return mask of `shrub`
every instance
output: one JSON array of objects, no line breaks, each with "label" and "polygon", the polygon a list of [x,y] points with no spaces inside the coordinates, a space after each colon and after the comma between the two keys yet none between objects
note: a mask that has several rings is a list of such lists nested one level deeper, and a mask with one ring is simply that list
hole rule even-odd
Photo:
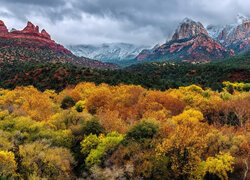
[{"label": "shrub", "polygon": [[126,137],[129,139],[134,139],[132,140],[140,141],[144,139],[154,138],[152,137],[158,132],[159,128],[158,124],[155,123],[155,122],[147,120],[142,120],[137,124],[132,127],[131,128],[127,133]]},{"label": "shrub", "polygon": [[98,134],[104,133],[104,130],[102,126],[98,120],[93,118],[93,119],[88,120],[84,123],[82,131],[84,135],[88,135],[93,134],[100,135]]},{"label": "shrub", "polygon": [[75,103],[71,96],[67,96],[62,100],[61,107],[61,108],[66,109],[73,107],[75,104]]},{"label": "shrub", "polygon": [[85,108],[85,101],[79,101],[75,104],[74,109],[78,112],[82,112]]}]

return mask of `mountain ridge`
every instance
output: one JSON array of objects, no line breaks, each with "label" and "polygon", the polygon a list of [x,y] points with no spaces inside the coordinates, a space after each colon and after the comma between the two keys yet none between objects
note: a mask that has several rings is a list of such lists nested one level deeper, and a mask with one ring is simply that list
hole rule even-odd
[{"label": "mountain ridge", "polygon": [[26,27],[22,30],[12,30],[9,32],[3,21],[0,21],[0,66],[3,66],[3,64],[7,64],[12,65],[22,63],[35,63],[33,64],[50,62],[54,63],[58,62],[63,63],[68,63],[73,64],[79,66],[84,66],[92,68],[96,68],[113,69],[119,68],[119,66],[111,63],[105,63],[95,60],[88,58],[75,56],[71,51],[65,48],[61,45],[52,40],[50,35],[44,29],[39,33],[39,27],[34,25],[30,22],[28,22]]},{"label": "mountain ridge", "polygon": [[246,17],[242,15],[238,14],[236,19],[237,23],[232,24],[215,26],[214,25],[210,25],[206,28],[209,34],[215,40],[221,43],[224,47],[228,49],[232,49],[236,54],[242,53],[250,50],[250,18]]},{"label": "mountain ridge", "polygon": [[39,31],[39,26],[36,26],[29,21],[27,22],[27,26],[22,30],[13,30],[9,32],[3,21],[0,21],[0,38],[13,39],[27,39],[40,41],[46,43],[47,43],[48,47],[58,52],[62,52],[68,54],[73,54],[69,50],[63,47],[62,45],[58,44],[53,40],[51,40],[51,36],[47,33],[45,29],[42,29],[41,34]]},{"label": "mountain ridge", "polygon": [[92,59],[96,59],[105,62],[112,62],[128,60],[133,59],[140,53],[140,51],[146,48],[151,48],[148,46],[138,45],[127,43],[104,43],[100,44],[96,44],[92,45],[88,44],[70,45],[65,46],[72,51],[75,55],[81,56],[88,57]]}]

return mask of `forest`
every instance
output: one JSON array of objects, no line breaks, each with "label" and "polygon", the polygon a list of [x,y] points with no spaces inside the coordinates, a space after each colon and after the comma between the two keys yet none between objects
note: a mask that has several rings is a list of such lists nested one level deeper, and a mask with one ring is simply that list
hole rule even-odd
[{"label": "forest", "polygon": [[0,75],[1,77],[0,88],[5,88],[12,89],[18,86],[25,86],[32,85],[43,92],[47,89],[53,89],[59,92],[68,86],[74,86],[79,83],[85,81],[97,84],[105,83],[111,85],[119,85],[120,83],[130,85],[140,85],[145,88],[150,89],[156,89],[164,91],[170,88],[178,88],[181,86],[187,86],[195,84],[203,88],[210,88],[213,90],[217,90],[222,91],[224,81],[249,83],[250,66],[249,62],[250,52],[225,59],[212,62],[205,64],[196,64],[171,62],[155,63],[157,62],[149,63],[139,63],[125,68],[114,70],[92,69],[85,67],[74,66],[70,64],[54,63],[22,63],[15,61],[12,65],[0,63]]},{"label": "forest", "polygon": [[182,86],[165,90],[146,89],[139,85],[130,85],[120,84],[113,86],[102,83],[98,85],[92,82],[82,82],[74,86],[66,88],[61,91],[49,90],[40,91],[33,86],[18,86],[12,89],[0,89],[0,179],[75,179],[79,178],[86,179],[196,179],[249,179],[249,138],[250,96],[249,91],[250,83],[238,83],[224,82],[221,91],[214,91],[209,88],[202,88],[196,85]]}]

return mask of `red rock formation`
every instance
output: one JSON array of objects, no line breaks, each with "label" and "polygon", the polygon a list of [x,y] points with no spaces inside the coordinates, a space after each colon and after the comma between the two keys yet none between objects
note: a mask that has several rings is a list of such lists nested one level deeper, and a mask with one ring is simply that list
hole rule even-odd
[{"label": "red rock formation", "polygon": [[8,30],[3,21],[0,20],[0,34],[4,34],[8,33]]},{"label": "red rock formation", "polygon": [[39,27],[34,25],[30,22],[28,22],[26,27],[22,30],[22,33],[26,33],[29,34],[27,33],[34,34],[32,33],[36,34],[39,34]]},{"label": "red rock formation", "polygon": [[50,35],[44,30],[42,30],[41,34],[39,31],[39,27],[34,25],[30,22],[28,22],[26,27],[22,30],[21,31],[17,30],[14,30],[10,32],[9,33],[6,27],[2,21],[0,21],[0,38],[11,39],[17,39],[34,40],[42,43],[40,47],[46,47],[55,50],[55,51],[64,53],[68,54],[72,54],[69,50],[65,48],[61,45],[52,40],[51,39]]},{"label": "red rock formation", "polygon": [[47,31],[43,29],[41,32],[41,35],[45,38],[50,40],[51,39],[50,35],[46,32]]}]

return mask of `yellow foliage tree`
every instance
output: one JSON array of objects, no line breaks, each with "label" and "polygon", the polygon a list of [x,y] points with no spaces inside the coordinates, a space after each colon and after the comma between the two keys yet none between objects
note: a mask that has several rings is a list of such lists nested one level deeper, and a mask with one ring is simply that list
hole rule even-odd
[{"label": "yellow foliage tree", "polygon": [[12,91],[8,92],[4,97],[4,105],[8,106],[13,108],[17,114],[24,115],[28,115],[33,119],[39,121],[45,120],[46,121],[53,113],[54,109],[52,105],[53,103],[49,96],[45,93],[43,93],[39,91],[32,86],[27,86],[29,87],[18,87]]},{"label": "yellow foliage tree", "polygon": [[15,157],[13,152],[1,151],[0,149],[0,177],[3,176],[14,175],[16,170],[17,170],[17,165],[15,161]]},{"label": "yellow foliage tree", "polygon": [[200,167],[201,174],[200,172],[198,176],[198,177],[202,178],[206,176],[212,175],[216,175],[217,176],[222,180],[228,180],[228,176],[227,173],[230,172],[232,173],[233,171],[233,167],[235,158],[230,155],[230,153],[221,153],[217,155],[215,156],[217,157],[210,157],[205,161],[201,162]]},{"label": "yellow foliage tree", "polygon": [[209,130],[209,125],[200,122],[203,118],[202,114],[198,111],[194,110],[188,110],[177,116],[173,117],[173,120],[176,124],[173,134],[172,132],[169,137],[163,140],[163,143],[159,144],[156,150],[158,158],[165,157],[169,157],[170,159],[171,170],[174,177],[178,179],[178,178],[191,177],[192,172],[197,169],[201,161],[201,156],[204,152],[206,148],[206,140],[207,142],[206,135]]}]

